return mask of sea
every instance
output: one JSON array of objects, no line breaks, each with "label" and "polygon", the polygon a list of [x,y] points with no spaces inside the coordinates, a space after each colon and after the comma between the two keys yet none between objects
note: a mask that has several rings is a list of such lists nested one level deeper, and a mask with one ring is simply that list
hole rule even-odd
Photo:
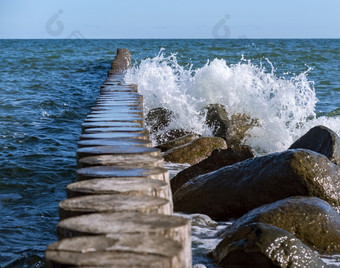
[{"label": "sea", "polygon": [[[138,84],[140,93],[144,96],[144,108],[146,113],[153,108],[162,107],[173,111],[173,118],[166,130],[173,129],[183,129],[207,136],[211,135],[211,130],[205,124],[203,108],[209,104],[216,103],[225,105],[229,114],[244,113],[259,120],[260,125],[249,130],[243,141],[261,155],[285,150],[299,137],[315,125],[325,125],[340,135],[340,39],[250,39],[120,40],[59,39],[55,40],[0,40],[0,268],[23,267],[43,267],[46,246],[56,241],[56,226],[58,222],[58,203],[66,198],[65,187],[75,180],[77,142],[81,129],[80,125],[98,97],[100,85],[104,82],[117,48],[128,48],[131,52],[133,67],[125,75],[125,82]],[[192,235],[194,264],[202,263],[209,267],[218,267],[205,256],[220,240],[218,233],[231,222],[215,222],[201,215],[182,215],[193,220]],[[321,256],[334,267],[340,267],[340,256]],[[171,176],[188,166],[167,163]]]}]

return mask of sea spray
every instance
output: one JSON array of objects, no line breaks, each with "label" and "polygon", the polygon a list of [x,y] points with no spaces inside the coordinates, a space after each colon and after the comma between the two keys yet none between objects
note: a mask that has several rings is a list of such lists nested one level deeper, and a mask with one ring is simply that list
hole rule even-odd
[{"label": "sea spray", "polygon": [[139,91],[143,96],[144,100],[145,113],[154,108],[161,107],[169,109],[173,112],[173,119],[167,129],[183,129],[201,134],[209,135],[210,131],[204,122],[204,117],[200,111],[205,104],[204,98],[198,98],[185,92],[193,85],[194,73],[189,66],[188,71],[177,63],[177,59],[174,54],[166,58],[162,52],[156,57],[151,59],[149,58],[142,61],[139,66],[132,68],[125,76],[125,81],[129,83],[138,83]]},{"label": "sea spray", "polygon": [[[125,82],[138,84],[140,93],[144,96],[145,104],[145,112],[157,107],[165,107],[173,112],[173,119],[166,130],[173,129],[182,129],[204,135],[211,135],[211,131],[205,123],[205,115],[202,111],[207,104],[217,103],[225,105],[230,116],[237,113],[244,113],[253,118],[257,118],[260,125],[249,130],[243,142],[251,146],[259,153],[267,153],[285,150],[298,138],[315,125],[322,124],[340,133],[340,118],[317,117],[315,111],[317,100],[313,82],[307,79],[310,68],[300,74],[290,77],[280,77],[275,74],[275,69],[270,61],[266,60],[268,64],[255,64],[242,58],[237,64],[229,64],[223,59],[216,59],[209,61],[201,68],[193,69],[192,64],[185,67],[179,65],[175,53],[167,57],[162,50],[156,57],[143,60],[126,73]],[[264,66],[270,66],[269,70]]]}]

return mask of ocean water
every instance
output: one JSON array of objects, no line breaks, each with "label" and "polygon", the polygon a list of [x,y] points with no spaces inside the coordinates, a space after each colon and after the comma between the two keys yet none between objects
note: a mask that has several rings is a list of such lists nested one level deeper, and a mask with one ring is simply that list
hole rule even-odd
[{"label": "ocean water", "polygon": [[168,53],[167,49],[161,50],[157,56],[143,60],[126,74],[126,82],[138,84],[140,92],[144,95],[146,110],[161,106],[174,112],[174,119],[166,130],[171,129],[183,129],[205,135],[210,135],[210,130],[205,124],[205,117],[201,115],[203,108],[210,104],[217,103],[225,105],[229,114],[244,113],[258,120],[260,126],[252,128],[247,134],[244,143],[250,145],[259,153],[267,153],[285,150],[299,137],[305,133],[313,126],[322,124],[340,133],[339,118],[326,116],[328,113],[335,110],[334,114],[338,116],[340,84],[337,78],[340,65],[339,60],[340,44],[338,40],[256,40],[226,40],[210,43],[208,48],[206,42],[196,43],[201,49],[192,49],[196,54],[186,55],[191,61],[185,62],[181,53]]},{"label": "ocean water", "polygon": [[[168,128],[182,128],[206,135],[211,133],[204,123],[203,107],[211,103],[225,104],[230,113],[246,113],[259,120],[261,127],[251,129],[243,142],[251,146],[260,154],[284,150],[296,139],[314,125],[323,124],[340,134],[340,74],[340,40],[179,40],[93,40],[75,39],[71,40],[0,40],[0,243],[0,267],[42,267],[44,251],[47,245],[56,241],[56,225],[58,221],[58,203],[66,197],[65,186],[75,180],[75,158],[76,142],[80,133],[80,126],[95,101],[115,53],[116,47],[130,48],[134,67],[125,76],[126,82],[138,83],[140,92],[144,95],[146,112],[154,107],[164,107],[174,111],[175,117]],[[194,263],[205,263],[210,267],[216,267],[203,255],[218,242],[217,236],[218,230],[229,223],[217,223],[207,227],[198,224],[193,227]],[[184,166],[169,165],[173,174]],[[328,262],[340,263],[334,255]]]}]

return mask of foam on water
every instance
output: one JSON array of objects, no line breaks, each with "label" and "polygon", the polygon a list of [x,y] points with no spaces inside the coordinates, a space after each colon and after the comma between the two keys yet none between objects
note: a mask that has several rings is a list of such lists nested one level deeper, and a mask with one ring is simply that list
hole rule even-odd
[{"label": "foam on water", "polygon": [[237,64],[229,64],[223,59],[215,59],[206,63],[203,67],[194,69],[192,65],[185,67],[179,65],[175,53],[167,57],[162,50],[156,57],[143,60],[137,65],[126,73],[124,82],[138,84],[140,92],[144,97],[146,111],[158,107],[164,107],[174,112],[174,118],[167,129],[183,129],[205,135],[211,135],[211,131],[205,124],[205,115],[202,110],[207,104],[219,103],[225,105],[230,116],[237,113],[245,113],[259,120],[260,126],[249,130],[243,142],[253,147],[256,151],[268,153],[287,149],[295,140],[305,133],[312,127],[319,124],[327,126],[340,134],[340,117],[329,118],[325,116],[317,118],[315,108],[317,101],[313,82],[308,80],[308,73],[312,70],[306,66],[306,72],[290,77],[280,77],[275,74],[275,69],[269,60],[258,65],[241,58]]},{"label": "foam on water", "polygon": [[193,131],[199,133],[209,133],[209,129],[204,125],[204,118],[200,114],[200,110],[204,105],[204,100],[193,95],[188,91],[191,87],[193,79],[191,67],[186,69],[177,63],[177,59],[174,54],[166,58],[162,52],[157,57],[150,59],[143,60],[140,65],[127,72],[124,80],[128,83],[138,83],[139,91],[143,96],[146,112],[151,109],[158,107],[162,107],[167,108],[174,112],[174,119],[170,124],[169,129],[181,128]]}]

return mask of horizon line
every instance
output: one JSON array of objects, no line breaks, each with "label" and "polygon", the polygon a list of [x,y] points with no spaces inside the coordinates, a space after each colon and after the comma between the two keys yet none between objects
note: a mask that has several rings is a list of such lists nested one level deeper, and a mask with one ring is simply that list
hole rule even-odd
[{"label": "horizon line", "polygon": [[177,37],[171,38],[172,37],[162,38],[153,38],[155,37],[149,38],[144,37],[142,38],[1,38],[0,36],[0,40],[278,40],[276,39],[285,40],[295,40],[293,39],[302,40],[316,39],[321,40],[330,40],[328,39],[339,40],[340,38],[340,37],[264,37],[244,38],[215,38],[211,37],[207,38],[200,37],[188,38],[181,38]]}]

